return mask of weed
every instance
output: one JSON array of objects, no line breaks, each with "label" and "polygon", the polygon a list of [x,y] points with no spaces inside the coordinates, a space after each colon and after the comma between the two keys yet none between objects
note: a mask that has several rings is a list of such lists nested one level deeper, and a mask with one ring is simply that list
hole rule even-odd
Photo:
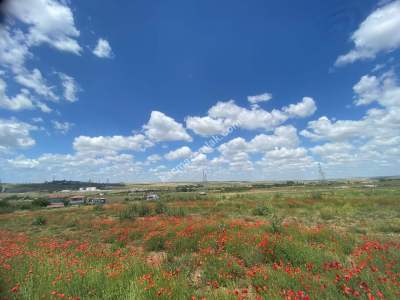
[{"label": "weed", "polygon": [[46,218],[42,216],[38,216],[34,218],[32,222],[32,225],[45,225],[47,222]]}]

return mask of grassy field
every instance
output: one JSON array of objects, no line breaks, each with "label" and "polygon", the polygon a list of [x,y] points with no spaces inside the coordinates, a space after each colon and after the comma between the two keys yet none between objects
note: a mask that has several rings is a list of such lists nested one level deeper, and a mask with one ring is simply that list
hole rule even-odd
[{"label": "grassy field", "polygon": [[134,201],[127,190],[107,196],[113,201],[103,207],[82,206],[51,210],[38,208],[32,209],[4,210],[0,217],[0,299],[221,299],[400,299],[400,186],[383,184],[375,188],[324,186],[304,186],[276,187],[265,189],[250,188],[243,191],[209,191],[205,196],[196,192],[162,193],[160,202]]}]

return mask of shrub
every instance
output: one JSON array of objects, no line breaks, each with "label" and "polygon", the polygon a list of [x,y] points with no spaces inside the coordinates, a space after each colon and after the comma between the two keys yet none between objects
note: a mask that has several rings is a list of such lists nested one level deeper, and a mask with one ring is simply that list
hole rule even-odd
[{"label": "shrub", "polygon": [[23,201],[25,202],[19,203],[16,204],[16,208],[22,210],[27,210],[32,209],[32,204],[29,202],[27,202]]},{"label": "shrub", "polygon": [[334,209],[330,208],[322,208],[320,212],[320,215],[323,220],[330,220],[335,218],[336,212]]},{"label": "shrub", "polygon": [[136,210],[136,206],[134,205],[130,205],[124,209],[123,210],[119,212],[119,218],[122,220],[131,220],[135,219],[136,215],[137,215]]},{"label": "shrub", "polygon": [[266,216],[270,214],[272,212],[270,207],[260,205],[258,206],[252,210],[252,214],[255,216]]},{"label": "shrub", "polygon": [[165,237],[161,236],[153,236],[145,242],[145,247],[147,251],[160,251],[165,250]]},{"label": "shrub", "polygon": [[151,210],[149,206],[145,204],[141,203],[140,205],[136,204],[132,204],[128,206],[123,210],[119,213],[119,218],[122,219],[135,219],[135,217],[143,217],[151,214]]},{"label": "shrub", "polygon": [[282,218],[275,215],[273,215],[271,221],[271,231],[274,233],[278,233],[282,231]]},{"label": "shrub", "polygon": [[8,201],[9,200],[3,199],[5,200],[0,200],[0,213],[9,213],[14,211],[14,209],[10,204]]},{"label": "shrub", "polygon": [[176,208],[168,208],[167,210],[167,214],[168,216],[183,217],[187,214],[186,213],[184,209],[180,207]]},{"label": "shrub", "polygon": [[46,218],[42,216],[39,216],[35,217],[32,223],[32,225],[45,225],[47,222]]},{"label": "shrub", "polygon": [[322,198],[322,193],[318,191],[315,191],[311,193],[311,199],[316,200],[321,200]]},{"label": "shrub", "polygon": [[156,203],[155,212],[157,214],[161,214],[166,213],[167,209],[167,207],[163,202],[159,201]]},{"label": "shrub", "polygon": [[151,210],[149,206],[145,204],[141,203],[141,204],[137,206],[137,214],[140,218],[141,217],[147,216],[151,214]]},{"label": "shrub", "polygon": [[96,212],[101,212],[105,210],[103,206],[101,205],[95,205],[94,207],[93,205],[93,210]]},{"label": "shrub", "polygon": [[45,207],[49,205],[49,201],[47,199],[43,198],[37,198],[32,201],[32,206],[39,207]]}]

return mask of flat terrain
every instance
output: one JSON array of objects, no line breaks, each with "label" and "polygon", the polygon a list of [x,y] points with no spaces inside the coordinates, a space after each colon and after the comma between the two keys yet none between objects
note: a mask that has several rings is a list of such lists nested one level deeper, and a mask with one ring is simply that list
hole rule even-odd
[{"label": "flat terrain", "polygon": [[45,208],[29,209],[4,209],[0,216],[0,299],[267,299],[400,299],[400,186],[396,180],[390,184],[380,183],[373,187],[339,184],[335,185],[289,186],[264,188],[250,187],[210,188],[204,196],[199,191],[183,192],[160,191],[160,201],[138,201],[133,193],[126,190],[114,191],[106,196],[110,201],[106,206],[91,206],[69,207],[50,210]]}]

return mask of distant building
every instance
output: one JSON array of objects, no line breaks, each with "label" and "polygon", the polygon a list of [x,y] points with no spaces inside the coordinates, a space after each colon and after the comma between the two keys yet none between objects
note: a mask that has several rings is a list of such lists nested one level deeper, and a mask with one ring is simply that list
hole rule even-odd
[{"label": "distant building", "polygon": [[363,187],[370,188],[376,188],[377,186],[378,185],[370,184],[367,184],[363,185]]},{"label": "distant building", "polygon": [[45,208],[50,208],[48,209],[55,208],[62,208],[64,207],[64,203],[60,203],[62,202],[58,203],[51,203]]},{"label": "distant building", "polygon": [[97,191],[97,188],[95,187],[87,187],[83,188],[80,188],[79,191],[86,192],[93,192]]},{"label": "distant building", "polygon": [[159,196],[156,194],[149,194],[146,196],[146,200],[159,200]]},{"label": "distant building", "polygon": [[106,204],[107,201],[106,198],[90,198],[85,202],[89,205],[102,205]]},{"label": "distant building", "polygon": [[48,197],[48,202],[49,200],[50,204],[55,203],[64,203],[65,199],[66,201],[66,197],[65,195],[57,194],[49,194]]},{"label": "distant building", "polygon": [[69,204],[72,205],[81,205],[85,204],[85,197],[83,196],[74,196],[69,199]]}]

